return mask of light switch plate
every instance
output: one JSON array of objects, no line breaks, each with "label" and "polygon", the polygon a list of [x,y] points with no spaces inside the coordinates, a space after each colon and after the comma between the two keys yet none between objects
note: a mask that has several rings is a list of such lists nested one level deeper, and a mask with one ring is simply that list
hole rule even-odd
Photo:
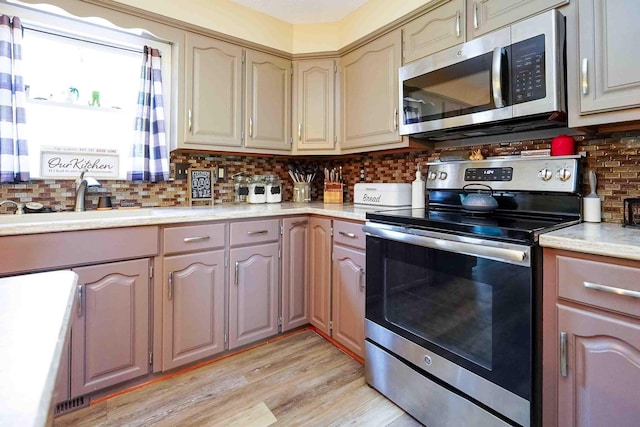
[{"label": "light switch plate", "polygon": [[176,166],[175,179],[187,179],[188,175],[188,171],[190,166],[189,163],[177,163]]}]

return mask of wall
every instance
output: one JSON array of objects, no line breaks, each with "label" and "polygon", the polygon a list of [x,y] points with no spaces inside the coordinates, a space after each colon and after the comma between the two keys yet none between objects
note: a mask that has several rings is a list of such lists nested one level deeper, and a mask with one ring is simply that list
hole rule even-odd
[{"label": "wall", "polygon": [[367,3],[336,23],[309,25],[293,25],[254,11],[226,0],[189,0],[187,8],[183,2],[172,0],[117,0],[120,3],[146,10],[246,40],[294,54],[332,51],[336,51],[424,5],[434,0],[405,0],[401,1],[371,0]]},{"label": "wall", "polygon": [[[228,179],[215,185],[215,203],[233,203],[234,195],[232,175],[243,171],[246,175],[264,174],[276,174],[283,180],[283,201],[291,201],[293,186],[287,171],[287,163],[292,161],[305,165],[314,162],[320,167],[343,167],[343,175],[347,183],[346,202],[351,202],[353,197],[353,185],[359,181],[360,167],[364,167],[367,182],[411,182],[415,177],[415,165],[435,161],[440,157],[441,150],[426,150],[397,154],[367,154],[328,158],[303,158],[238,156],[201,154],[172,153],[172,164],[187,162],[193,167],[206,168],[224,164]],[[640,131],[608,135],[577,138],[576,146],[578,152],[586,154],[582,167],[595,169],[598,179],[597,191],[603,200],[603,221],[621,223],[623,215],[623,199],[631,197],[640,197]],[[128,201],[144,207],[187,206],[187,180],[176,180],[171,182],[157,184],[120,181],[105,181],[97,191],[90,190],[86,196],[86,205],[88,209],[96,208],[99,195],[113,195],[115,206]],[[0,184],[0,199],[10,199],[23,202],[36,201],[57,209],[74,207],[73,180],[45,180],[24,184]],[[550,148],[550,140],[538,140],[504,144],[498,144],[466,147],[467,151],[480,148],[485,157],[489,156],[518,154],[521,150]],[[322,200],[322,180],[319,176],[312,185],[312,200]],[[5,205],[0,208],[2,214],[12,211],[13,207]],[[580,193],[587,194],[586,173]]]}]

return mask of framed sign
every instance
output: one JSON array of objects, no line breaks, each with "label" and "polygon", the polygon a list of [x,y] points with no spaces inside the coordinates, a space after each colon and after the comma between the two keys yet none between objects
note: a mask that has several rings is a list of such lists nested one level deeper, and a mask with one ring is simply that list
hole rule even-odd
[{"label": "framed sign", "polygon": [[194,201],[209,201],[213,206],[214,196],[213,186],[214,182],[214,169],[189,169],[188,176],[188,187],[190,204]]},{"label": "framed sign", "polygon": [[117,150],[113,149],[49,146],[48,146],[41,147],[41,177],[46,178],[76,178],[83,170],[87,169],[90,175],[95,178],[112,179],[118,179],[119,175],[119,154]]}]

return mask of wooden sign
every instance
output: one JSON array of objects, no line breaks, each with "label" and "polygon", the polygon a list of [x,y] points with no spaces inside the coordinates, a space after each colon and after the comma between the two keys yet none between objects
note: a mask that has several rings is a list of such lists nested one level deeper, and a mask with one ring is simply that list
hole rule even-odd
[{"label": "wooden sign", "polygon": [[190,204],[194,201],[209,201],[213,206],[214,198],[214,169],[189,169],[188,176],[188,182],[189,198]]},{"label": "wooden sign", "polygon": [[119,175],[119,155],[117,150],[113,149],[48,146],[47,146],[41,147],[41,177],[46,178],[77,178],[83,170],[87,169],[90,176],[95,178],[110,179],[118,179]]}]

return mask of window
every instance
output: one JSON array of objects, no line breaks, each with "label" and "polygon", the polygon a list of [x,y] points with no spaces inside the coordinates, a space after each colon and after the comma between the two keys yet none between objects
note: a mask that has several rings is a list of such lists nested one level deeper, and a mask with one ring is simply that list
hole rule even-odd
[{"label": "window", "polygon": [[[128,167],[128,156],[133,139],[143,46],[147,45],[161,50],[165,108],[165,116],[169,118],[170,92],[171,48],[169,44],[117,29],[107,28],[75,18],[47,15],[46,18],[22,19],[25,27],[23,45],[23,72],[27,95],[27,116],[30,165],[32,178],[76,178],[84,162],[92,169],[92,176],[108,179],[125,179]],[[101,171],[93,162],[101,162],[112,166]],[[50,167],[51,162],[58,165],[54,173]]]}]

